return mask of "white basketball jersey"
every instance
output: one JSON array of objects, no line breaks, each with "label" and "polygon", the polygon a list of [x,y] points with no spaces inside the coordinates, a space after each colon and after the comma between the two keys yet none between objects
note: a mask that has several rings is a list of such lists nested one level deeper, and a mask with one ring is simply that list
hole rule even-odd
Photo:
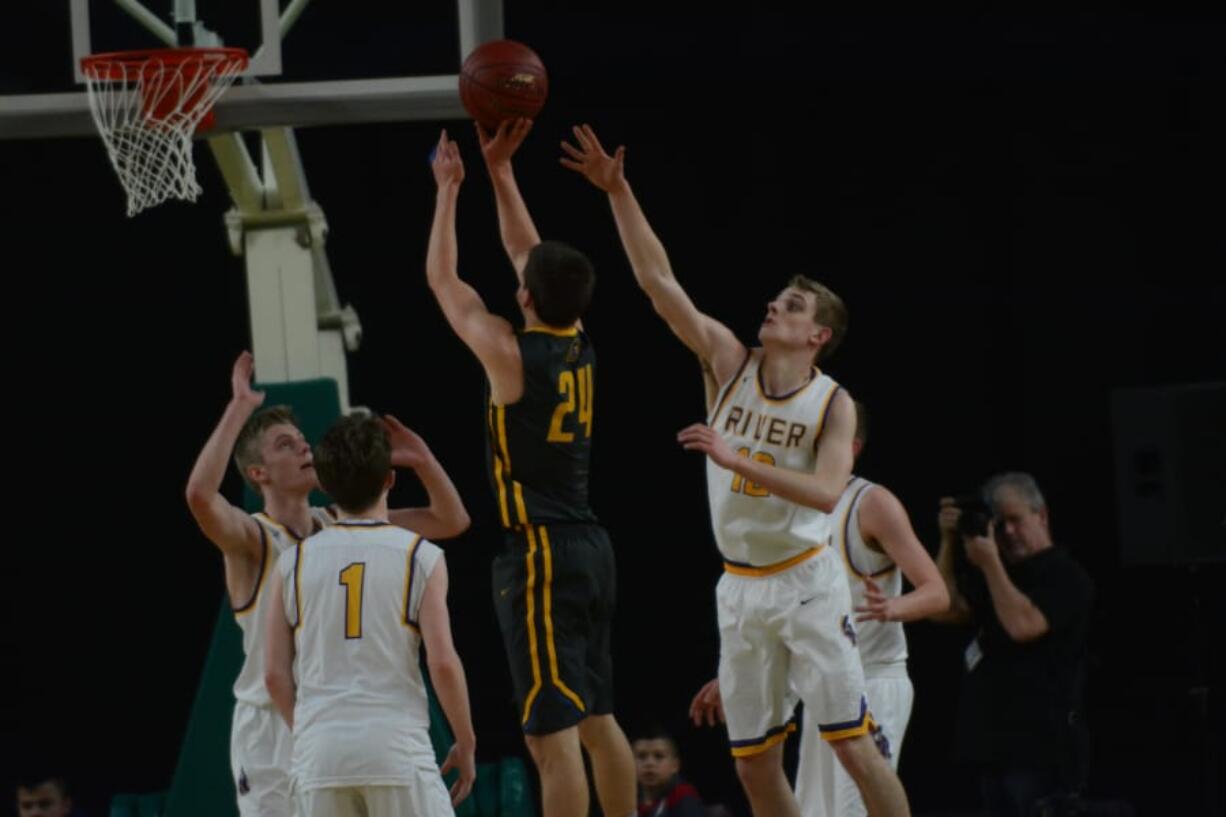
[{"label": "white basketball jersey", "polygon": [[304,788],[374,785],[408,785],[417,778],[416,768],[435,761],[428,735],[429,721],[428,702],[420,665],[419,613],[427,580],[442,556],[441,549],[412,532],[381,522],[343,519],[281,556],[278,566],[289,622],[295,626],[297,698],[294,714],[293,770],[297,785]]},{"label": "white basketball jersey", "polygon": [[[862,498],[876,486],[863,478],[854,476],[841,496],[832,514],[835,524],[833,540],[846,569],[852,595],[853,609],[862,605],[865,597],[865,577],[872,577],[886,597],[896,597],[902,594],[902,573],[887,555],[867,546],[860,529],[859,512]],[[857,645],[866,676],[878,677],[900,669],[905,677],[907,646],[902,622],[874,621],[857,622]]]},{"label": "white basketball jersey", "polygon": [[[298,535],[262,512],[252,515],[257,522],[262,540],[263,552],[259,578],[252,598],[240,607],[235,607],[235,615],[242,634],[242,642],[245,658],[233,688],[236,700],[258,706],[271,706],[272,702],[265,685],[265,663],[264,634],[266,623],[266,594],[264,590],[268,574],[275,570],[279,556],[287,550],[292,550],[301,539]],[[315,529],[323,529],[335,521],[327,509],[313,506],[310,510]],[[303,535],[309,535],[315,531],[305,531]]]},{"label": "white basketball jersey", "polygon": [[[814,368],[809,382],[790,394],[777,397],[767,396],[760,377],[761,348],[750,352],[740,371],[721,389],[708,422],[738,454],[794,471],[814,473],[818,442],[833,399],[839,387],[833,379]],[[779,563],[827,542],[831,533],[828,514],[772,495],[763,488],[707,459],[708,494],[715,536],[721,553],[727,561],[757,566]]]}]

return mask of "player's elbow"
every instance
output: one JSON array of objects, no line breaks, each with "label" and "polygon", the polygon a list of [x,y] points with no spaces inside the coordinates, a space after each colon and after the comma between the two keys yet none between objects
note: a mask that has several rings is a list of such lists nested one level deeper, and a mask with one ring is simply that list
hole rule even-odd
[{"label": "player's elbow", "polygon": [[471,525],[471,518],[465,507],[462,506],[442,520],[441,530],[439,537],[445,539],[456,537],[468,530]]},{"label": "player's elbow", "polygon": [[275,700],[283,699],[292,694],[292,678],[290,674],[278,668],[271,667],[265,670],[264,679],[265,685],[271,697]]},{"label": "player's elbow", "polygon": [[823,495],[815,495],[812,499],[811,506],[816,509],[825,513],[829,514],[833,512],[837,502]]},{"label": "player's elbow", "polygon": [[1020,621],[1002,622],[1006,632],[1011,639],[1018,643],[1029,643],[1037,640],[1046,634],[1047,630],[1045,623],[1027,618]]},{"label": "player's elbow", "polygon": [[945,590],[946,605],[927,616],[928,620],[942,624],[960,625],[969,624],[972,619],[970,611],[964,600],[955,593],[951,593],[947,584]]},{"label": "player's elbow", "polygon": [[426,276],[428,286],[437,299],[443,297],[447,292],[448,286],[456,281],[456,266],[453,259],[445,255],[440,254],[440,256],[429,260],[426,265]]},{"label": "player's elbow", "polygon": [[446,680],[462,679],[463,673],[462,665],[458,653],[453,649],[447,650],[427,650],[427,666],[431,677],[435,679],[436,685],[442,683]]},{"label": "player's elbow", "polygon": [[207,487],[199,484],[193,480],[189,480],[185,493],[185,500],[194,517],[199,518],[206,513],[211,504],[214,492]]},{"label": "player's elbow", "polygon": [[843,485],[835,488],[821,480],[813,479],[809,484],[803,504],[830,515],[835,510]]},{"label": "player's elbow", "polygon": [[931,600],[931,607],[929,615],[945,613],[951,609],[951,597],[944,581],[939,577],[925,584],[929,589],[929,596]]}]

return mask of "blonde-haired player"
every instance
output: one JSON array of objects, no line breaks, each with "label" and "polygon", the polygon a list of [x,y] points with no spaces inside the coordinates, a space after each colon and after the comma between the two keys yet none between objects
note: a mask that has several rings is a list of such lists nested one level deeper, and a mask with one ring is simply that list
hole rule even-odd
[{"label": "blonde-haired player", "polygon": [[[266,577],[280,554],[335,521],[332,509],[310,506],[309,495],[318,485],[312,451],[288,406],[261,407],[266,395],[252,388],[253,357],[244,350],[235,361],[231,376],[232,398],[193,466],[185,493],[189,509],[204,534],[220,549],[224,560],[226,588],[242,635],[244,662],[232,689],[236,699],[231,728],[231,765],[241,817],[289,817],[294,813],[289,774],[290,732],[274,711],[264,683],[263,619],[268,597]],[[430,507],[393,510],[392,521],[438,539],[459,535],[470,521],[454,485],[420,437],[389,416],[386,420],[393,442],[393,463],[414,469],[428,493]],[[251,515],[227,501],[220,491],[231,454],[242,477],[263,498],[263,511]]]},{"label": "blonde-haired player", "polygon": [[[422,817],[453,814],[453,805],[466,797],[475,779],[475,742],[464,670],[453,644],[446,600],[448,577],[441,549],[417,534],[388,523],[387,494],[394,482],[388,433],[376,418],[352,415],[340,419],[317,446],[316,463],[322,485],[337,504],[340,514],[335,524],[281,555],[273,578],[266,627],[266,682],[274,704],[293,732],[293,774],[295,795],[301,817]],[[429,706],[419,658],[423,644],[436,694],[456,738],[441,771],[457,768],[460,774],[448,797],[429,736]]]},{"label": "blonde-haired player", "polygon": [[782,769],[782,747],[794,706],[792,689],[796,690],[876,815],[906,815],[909,809],[902,786],[871,740],[863,676],[855,646],[850,595],[837,554],[829,546],[831,513],[850,476],[854,414],[851,398],[814,363],[834,350],[846,330],[847,313],[840,299],[824,285],[798,275],[769,303],[758,336],[762,346],[748,350],[726,326],[699,311],[674,277],[666,252],[642,212],[623,174],[624,148],[610,158],[589,126],[573,128],[577,146],[565,142],[563,163],[606,192],[635,277],[661,316],[719,386],[706,423],[686,427],[677,437],[686,449],[706,453],[708,491],[716,539],[726,568],[716,590],[720,637],[720,680],[736,769],[756,816],[799,817],[798,805]]}]

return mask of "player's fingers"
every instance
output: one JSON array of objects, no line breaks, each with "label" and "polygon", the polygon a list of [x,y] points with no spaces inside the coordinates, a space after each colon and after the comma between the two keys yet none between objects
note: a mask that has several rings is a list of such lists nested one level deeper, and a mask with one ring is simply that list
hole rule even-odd
[{"label": "player's fingers", "polygon": [[568,142],[564,141],[560,143],[564,152],[574,159],[580,161],[586,156],[583,152],[576,148]]},{"label": "player's fingers", "polygon": [[586,136],[590,139],[591,143],[595,148],[602,153],[606,152],[591,126],[585,123],[582,127]]},{"label": "player's fingers", "polygon": [[577,162],[561,157],[559,160],[563,167],[582,173],[584,169],[583,165]]},{"label": "player's fingers", "polygon": [[586,132],[579,126],[573,126],[572,131],[576,139],[584,150],[590,152],[592,149],[592,144]]}]

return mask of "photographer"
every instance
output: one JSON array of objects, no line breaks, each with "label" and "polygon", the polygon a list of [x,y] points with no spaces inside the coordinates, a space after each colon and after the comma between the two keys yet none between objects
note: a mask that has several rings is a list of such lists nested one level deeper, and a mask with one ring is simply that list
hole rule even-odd
[{"label": "photographer", "polygon": [[960,759],[978,769],[987,813],[1011,817],[1066,813],[1059,805],[1075,793],[1081,778],[1081,684],[1093,587],[1090,577],[1065,551],[1053,546],[1045,501],[1033,477],[1023,473],[1006,473],[991,478],[984,487],[983,497],[942,498],[939,521],[942,540],[936,563],[950,590],[951,608],[935,620],[972,624],[978,631],[964,653],[966,673],[960,707],[957,742]]}]

